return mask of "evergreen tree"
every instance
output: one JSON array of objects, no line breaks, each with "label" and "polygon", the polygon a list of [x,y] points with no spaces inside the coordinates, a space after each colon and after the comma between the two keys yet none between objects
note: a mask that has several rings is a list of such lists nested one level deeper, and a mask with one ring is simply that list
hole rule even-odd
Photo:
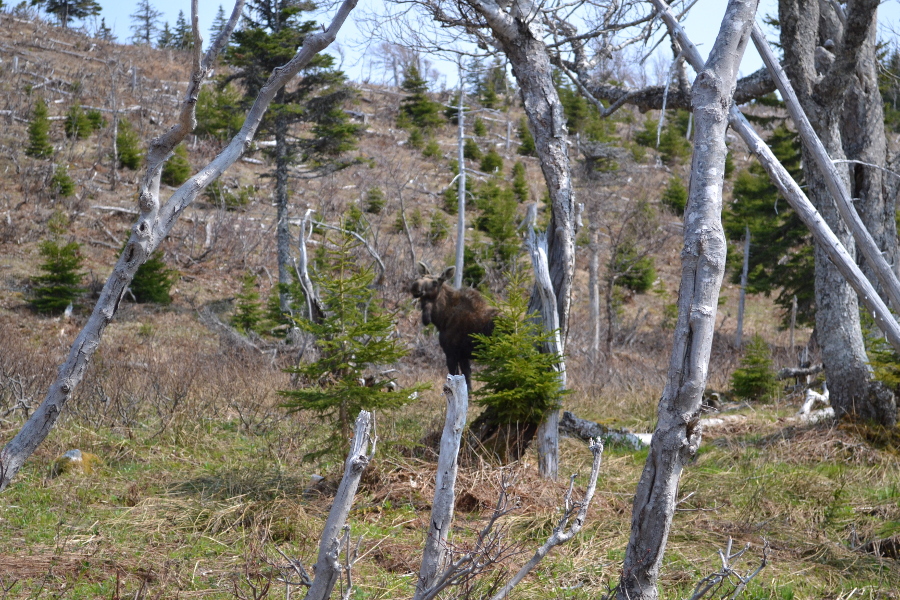
[{"label": "evergreen tree", "polygon": [[165,22],[161,30],[157,39],[157,48],[173,48],[177,47],[175,43],[175,36],[167,21]]},{"label": "evergreen tree", "polygon": [[150,0],[138,0],[135,13],[130,16],[132,23],[130,27],[133,34],[131,39],[135,44],[151,46],[158,36],[159,30],[159,21],[162,13],[150,4]]},{"label": "evergreen tree", "polygon": [[626,288],[636,293],[645,293],[651,289],[657,277],[653,257],[646,253],[642,253],[633,241],[629,240],[615,247],[609,268],[609,272],[615,275],[615,285]]},{"label": "evergreen tree", "polygon": [[141,303],[152,303],[164,305],[170,304],[172,300],[170,294],[171,289],[177,280],[178,272],[168,267],[164,261],[163,251],[157,250],[138,268],[129,287],[136,302]]},{"label": "evergreen tree", "polygon": [[519,121],[517,131],[517,133],[521,143],[517,151],[519,155],[528,156],[537,156],[536,150],[535,141],[528,125],[527,118],[523,116]]},{"label": "evergreen tree", "polygon": [[518,202],[512,190],[500,184],[500,178],[493,177],[476,188],[474,195],[474,205],[482,213],[475,218],[474,223],[476,229],[487,234],[491,241],[485,258],[489,258],[491,264],[498,274],[512,269],[514,260],[520,253],[521,245],[516,232],[516,213]]},{"label": "evergreen tree", "polygon": [[401,102],[400,110],[401,120],[406,119],[411,125],[424,129],[432,129],[445,123],[442,114],[442,108],[440,104],[430,99],[427,94],[428,88],[427,82],[421,75],[417,65],[411,64],[404,73],[404,78],[401,84],[402,89],[411,94]]},{"label": "evergreen tree", "polygon": [[482,137],[487,134],[487,129],[483,120],[479,117],[475,117],[473,124],[473,134],[477,136]]},{"label": "evergreen tree", "polygon": [[108,27],[105,22],[105,18],[101,18],[100,24],[95,34],[96,37],[102,40],[109,42],[113,42],[117,39],[111,28]]},{"label": "evergreen tree", "polygon": [[475,161],[480,161],[483,155],[477,143],[474,139],[467,137],[464,142],[463,154],[464,158]]},{"label": "evergreen tree", "polygon": [[215,41],[225,28],[227,21],[226,15],[222,5],[220,4],[217,11],[210,28],[209,35],[209,42],[211,43]]},{"label": "evergreen tree", "polygon": [[501,423],[516,424],[539,424],[550,410],[557,408],[566,391],[561,388],[559,374],[554,368],[564,360],[558,354],[541,352],[542,347],[550,342],[552,334],[543,331],[541,324],[527,317],[529,292],[515,276],[511,281],[508,299],[499,306],[500,312],[494,320],[495,328],[491,336],[473,335],[477,342],[474,359],[484,367],[473,374],[473,378],[485,384],[474,392],[475,403],[493,410]]},{"label": "evergreen tree", "polygon": [[[354,94],[343,73],[334,69],[334,59],[328,54],[318,54],[301,73],[296,85],[278,90],[261,126],[261,130],[274,133],[275,184],[276,228],[282,311],[288,310],[289,297],[285,290],[292,280],[289,264],[290,233],[288,229],[288,167],[299,159],[314,169],[333,171],[347,166],[353,162],[337,160],[337,155],[354,147],[360,128],[349,123],[341,108]],[[288,62],[303,43],[305,37],[316,29],[316,22],[303,19],[303,13],[315,7],[305,0],[247,0],[242,28],[234,33],[231,46],[224,53],[225,60],[235,71],[221,82],[240,81],[244,91],[243,108],[250,106],[274,69]],[[311,137],[289,136],[289,128],[296,123],[312,124]]]},{"label": "evergreen tree", "polygon": [[32,0],[30,4],[42,6],[47,13],[55,16],[63,28],[67,28],[69,23],[77,19],[82,19],[100,14],[101,10],[101,6],[94,0]]},{"label": "evergreen tree", "polygon": [[70,138],[81,139],[88,137],[99,127],[99,123],[81,108],[80,103],[76,102],[68,111],[64,123],[64,129],[66,136]]},{"label": "evergreen tree", "polygon": [[244,111],[240,108],[242,103],[242,94],[231,85],[219,86],[204,86],[199,93],[196,110],[197,126],[194,133],[201,136],[208,136],[222,141],[229,140],[239,131],[244,122]]},{"label": "evergreen tree", "polygon": [[[723,226],[729,239],[737,243],[744,238],[746,226],[750,229],[751,241],[747,292],[770,294],[777,292],[775,303],[785,311],[785,319],[789,318],[793,295],[798,297],[798,322],[812,325],[814,318],[814,262],[811,235],[771,182],[761,165],[756,163],[736,176],[733,193],[734,201],[726,205],[723,215]],[[780,124],[770,135],[768,143],[773,153],[795,180],[802,184],[799,141],[795,133]],[[740,283],[743,245],[735,244],[738,248],[729,254],[733,283]]]},{"label": "evergreen tree", "polygon": [[259,333],[265,316],[257,289],[257,277],[248,271],[242,278],[242,292],[236,296],[235,312],[231,319],[231,324],[240,331],[246,333],[253,331]]},{"label": "evergreen tree", "polygon": [[193,48],[193,33],[192,26],[188,23],[182,10],[180,9],[173,32],[173,47],[182,50],[187,50]]},{"label": "evergreen tree", "polygon": [[53,154],[53,147],[50,143],[49,130],[50,132],[50,124],[47,105],[42,98],[38,98],[34,105],[32,112],[32,118],[28,126],[29,142],[25,150],[26,155],[38,158],[47,158]]},{"label": "evergreen tree", "polygon": [[516,162],[512,170],[512,189],[518,201],[521,203],[527,202],[530,196],[530,189],[526,177],[526,168],[523,162]]},{"label": "evergreen tree", "polygon": [[313,456],[345,452],[352,421],[360,410],[383,410],[397,407],[409,402],[412,389],[397,394],[386,389],[393,379],[382,372],[382,366],[393,364],[407,353],[395,335],[395,323],[380,307],[375,297],[373,270],[360,264],[355,254],[356,239],[349,235],[344,235],[332,245],[321,245],[326,248],[324,260],[327,269],[315,275],[314,281],[320,291],[326,315],[321,324],[303,320],[296,324],[314,336],[319,352],[319,359],[288,370],[300,377],[300,388],[280,392],[288,399],[285,405],[291,411],[311,411],[324,423],[334,425],[329,437]]},{"label": "evergreen tree", "polygon": [[769,400],[777,394],[778,384],[772,363],[771,352],[768,345],[759,334],[753,336],[746,346],[745,355],[741,362],[741,366],[732,374],[732,387],[735,395],[741,398],[753,400]]},{"label": "evergreen tree", "polygon": [[167,185],[174,186],[178,186],[185,182],[190,176],[191,172],[191,166],[189,162],[187,150],[183,143],[176,147],[172,156],[164,163],[161,175],[161,182]]},{"label": "evergreen tree", "polygon": [[63,214],[58,212],[52,216],[48,225],[52,236],[40,243],[39,252],[44,261],[39,268],[44,274],[33,278],[34,288],[32,292],[31,304],[38,312],[51,314],[63,312],[70,304],[74,304],[83,291],[80,285],[84,275],[78,272],[82,265],[83,259],[80,253],[80,245],[74,241],[63,243],[62,237],[66,231],[67,219]]},{"label": "evergreen tree", "polygon": [[138,169],[142,160],[142,156],[139,145],[140,141],[130,122],[126,119],[121,119],[118,124],[116,140],[116,144],[117,156],[120,167],[124,167],[134,170]]},{"label": "evergreen tree", "polygon": [[50,191],[52,196],[56,198],[61,197],[69,197],[73,195],[75,191],[75,184],[68,173],[68,166],[64,164],[55,167],[53,174],[50,181]]},{"label": "evergreen tree", "polygon": [[663,191],[661,202],[672,210],[676,215],[681,216],[684,214],[688,198],[688,191],[681,179],[677,175],[670,178],[668,185]]},{"label": "evergreen tree", "polygon": [[487,173],[502,172],[503,164],[503,158],[494,149],[490,149],[482,158],[480,164],[480,171]]}]

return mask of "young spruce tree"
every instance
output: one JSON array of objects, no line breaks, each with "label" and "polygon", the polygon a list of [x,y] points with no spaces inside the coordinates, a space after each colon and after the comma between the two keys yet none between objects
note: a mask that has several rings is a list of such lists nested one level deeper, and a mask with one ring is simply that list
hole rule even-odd
[{"label": "young spruce tree", "polygon": [[346,453],[353,420],[360,410],[379,410],[395,408],[409,402],[411,394],[422,387],[393,392],[385,390],[394,378],[382,373],[382,367],[396,362],[407,353],[394,334],[395,322],[379,306],[372,286],[375,277],[371,268],[361,265],[354,251],[358,243],[352,236],[344,234],[328,247],[323,261],[326,268],[314,276],[314,284],[319,288],[326,315],[321,324],[299,319],[296,325],[314,336],[319,353],[319,359],[287,370],[299,376],[301,383],[299,388],[280,392],[288,399],[284,406],[293,411],[311,411],[324,423],[332,426],[328,440],[309,457]]},{"label": "young spruce tree", "polygon": [[38,98],[35,103],[32,113],[32,119],[29,124],[28,128],[29,142],[25,150],[26,155],[37,158],[46,158],[52,155],[53,151],[49,136],[50,124],[48,113],[48,108],[43,98]]},{"label": "young spruce tree", "polygon": [[41,242],[39,252],[44,261],[39,268],[44,274],[33,278],[34,286],[31,301],[32,306],[39,312],[49,314],[57,314],[63,312],[70,304],[74,304],[83,291],[81,284],[84,275],[79,272],[83,261],[80,251],[80,246],[75,240],[64,244],[62,237],[66,233],[68,220],[62,213],[57,212],[51,218],[48,224],[51,234],[50,238]]}]

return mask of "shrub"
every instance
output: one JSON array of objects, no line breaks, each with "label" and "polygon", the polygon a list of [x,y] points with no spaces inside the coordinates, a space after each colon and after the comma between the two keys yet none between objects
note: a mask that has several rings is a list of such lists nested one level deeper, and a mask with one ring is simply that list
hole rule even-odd
[{"label": "shrub", "polygon": [[209,86],[203,87],[199,94],[196,109],[197,126],[194,132],[198,135],[210,137],[221,140],[227,140],[234,136],[243,126],[245,111],[240,109],[242,97],[240,92],[230,85],[220,88]]},{"label": "shrub", "polygon": [[83,274],[78,272],[82,265],[83,259],[80,253],[80,246],[75,240],[64,244],[60,239],[66,230],[67,220],[62,213],[57,213],[50,219],[49,226],[52,237],[40,243],[39,252],[44,261],[38,268],[45,274],[33,278],[34,287],[30,304],[40,313],[60,313],[77,300],[84,290],[81,286]]},{"label": "shrub", "polygon": [[542,352],[541,347],[552,339],[552,334],[543,330],[542,325],[527,317],[529,292],[524,287],[521,278],[514,276],[511,281],[508,299],[499,305],[500,312],[495,319],[495,329],[491,336],[474,335],[477,345],[473,356],[484,368],[474,373],[473,378],[485,384],[473,393],[478,405],[494,410],[500,423],[539,424],[548,412],[558,407],[565,392],[561,387],[558,372],[554,369],[563,359],[560,355]]},{"label": "shrub", "polygon": [[383,209],[385,207],[386,201],[383,191],[378,187],[371,187],[366,193],[366,212],[373,214],[379,214]]},{"label": "shrub", "polygon": [[70,108],[67,113],[64,123],[64,129],[65,133],[68,138],[82,139],[90,136],[97,127],[92,119],[84,112],[79,103],[75,102]]},{"label": "shrub", "polygon": [[425,143],[425,139],[421,129],[417,127],[413,127],[410,131],[407,142],[410,147],[417,149],[422,149]]},{"label": "shrub", "polygon": [[75,184],[68,173],[68,165],[56,165],[50,181],[50,189],[52,197],[69,197],[73,195],[75,191]]},{"label": "shrub", "polygon": [[204,197],[211,203],[229,210],[236,210],[245,207],[252,199],[255,189],[253,186],[239,186],[236,193],[226,185],[221,182],[221,179],[217,179],[207,186],[204,192]]},{"label": "shrub", "polygon": [[641,255],[635,243],[624,243],[616,247],[611,261],[610,270],[618,276],[615,281],[616,285],[630,290],[636,293],[644,293],[651,289],[656,279],[656,275],[653,256]]},{"label": "shrub", "polygon": [[745,353],[740,366],[732,375],[732,389],[737,397],[752,400],[769,400],[777,394],[778,384],[774,370],[769,346],[761,336],[757,334],[750,339],[745,348]]},{"label": "shrub", "polygon": [[171,289],[177,279],[178,272],[168,268],[163,258],[162,250],[157,250],[138,268],[130,285],[130,289],[137,303],[152,303],[164,305],[170,304],[172,300],[170,294]]},{"label": "shrub", "polygon": [[477,136],[481,137],[487,135],[487,129],[483,121],[480,117],[475,117],[473,125],[473,133]]},{"label": "shrub", "polygon": [[265,315],[257,288],[257,277],[248,271],[242,278],[242,290],[236,297],[235,313],[231,318],[231,323],[235,328],[244,333],[261,331]]},{"label": "shrub", "polygon": [[677,215],[682,216],[685,211],[688,198],[688,191],[684,185],[680,177],[673,176],[664,190],[661,198],[661,202],[672,210]]},{"label": "shrub", "polygon": [[501,171],[503,167],[503,158],[495,150],[491,149],[482,159],[480,165],[480,171],[487,173],[493,173],[496,171]]},{"label": "shrub", "polygon": [[425,145],[422,152],[423,156],[427,158],[440,158],[442,154],[440,146],[438,142],[434,138],[430,138]]},{"label": "shrub", "polygon": [[187,148],[183,144],[179,144],[175,149],[173,155],[164,163],[161,176],[162,183],[172,186],[178,186],[185,182],[191,175],[191,166],[188,160]]},{"label": "shrub", "polygon": [[520,203],[525,202],[530,198],[530,189],[526,177],[526,166],[521,162],[516,162],[512,170],[512,189],[517,199]]},{"label": "shrub", "polygon": [[402,100],[398,120],[398,126],[405,127],[411,125],[419,128],[430,129],[441,125],[445,122],[442,113],[442,105],[429,99],[427,95],[427,81],[423,78],[415,65],[411,65],[406,71],[401,87],[412,95]]},{"label": "shrub", "polygon": [[478,145],[473,138],[466,138],[464,143],[463,152],[464,158],[475,161],[482,159],[482,153]]},{"label": "shrub", "polygon": [[119,166],[133,170],[137,170],[140,166],[142,159],[139,144],[139,139],[130,122],[125,119],[121,119],[118,124],[116,139],[116,149]]},{"label": "shrub", "polygon": [[53,147],[50,143],[50,124],[47,105],[41,97],[35,103],[32,113],[32,119],[29,124],[28,128],[29,142],[25,150],[26,155],[37,158],[46,158],[52,155],[53,151]]},{"label": "shrub", "polygon": [[434,210],[429,226],[428,239],[430,243],[435,244],[447,238],[450,230],[450,224],[443,212],[439,210]]},{"label": "shrub", "polygon": [[519,122],[518,127],[518,136],[521,142],[517,152],[521,155],[530,156],[537,156],[535,141],[532,134],[529,129],[526,117],[522,117]]}]

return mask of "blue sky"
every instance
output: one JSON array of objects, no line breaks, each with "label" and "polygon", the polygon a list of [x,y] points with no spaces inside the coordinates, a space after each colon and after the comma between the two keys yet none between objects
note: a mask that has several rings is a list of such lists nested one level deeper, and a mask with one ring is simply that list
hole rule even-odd
[{"label": "blue sky", "polygon": [[[690,13],[685,23],[685,27],[692,40],[698,45],[702,54],[706,55],[714,42],[727,3],[723,0],[699,0]],[[136,11],[137,0],[98,0],[103,9],[101,14],[121,41],[127,41],[130,37],[130,15]],[[337,41],[345,50],[344,69],[352,79],[358,79],[363,71],[363,50],[357,49],[364,45],[363,36],[352,21],[342,31]],[[181,9],[188,18],[190,14],[190,2],[185,0],[151,0],[151,4],[164,14],[162,18],[173,26]],[[221,3],[228,14],[233,6],[219,0],[199,0],[199,11],[201,33],[208,37],[209,28]],[[891,25],[900,29],[900,0],[885,0],[880,9],[879,20],[882,25]],[[751,44],[746,53],[741,69],[743,74],[747,74],[761,67],[762,63]],[[765,15],[777,13],[777,0],[761,0],[758,14],[760,19]],[[448,85],[455,85],[456,67],[450,63],[438,63],[437,68],[446,74]],[[360,0],[359,9],[366,9],[365,5],[383,0]],[[668,44],[661,44],[661,52],[668,53]]]}]

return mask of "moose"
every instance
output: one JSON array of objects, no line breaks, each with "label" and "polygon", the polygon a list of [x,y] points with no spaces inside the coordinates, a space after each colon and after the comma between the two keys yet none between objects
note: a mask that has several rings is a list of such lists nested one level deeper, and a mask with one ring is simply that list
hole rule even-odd
[{"label": "moose", "polygon": [[418,265],[419,277],[412,282],[409,290],[414,297],[420,299],[423,325],[434,324],[439,332],[439,342],[444,353],[449,374],[464,374],[469,391],[471,388],[471,361],[475,343],[471,335],[476,334],[492,335],[494,328],[494,318],[498,313],[497,309],[491,307],[482,295],[476,290],[469,288],[455,289],[448,281],[454,276],[455,266],[448,267],[438,277],[431,273],[427,265],[421,262]]}]

